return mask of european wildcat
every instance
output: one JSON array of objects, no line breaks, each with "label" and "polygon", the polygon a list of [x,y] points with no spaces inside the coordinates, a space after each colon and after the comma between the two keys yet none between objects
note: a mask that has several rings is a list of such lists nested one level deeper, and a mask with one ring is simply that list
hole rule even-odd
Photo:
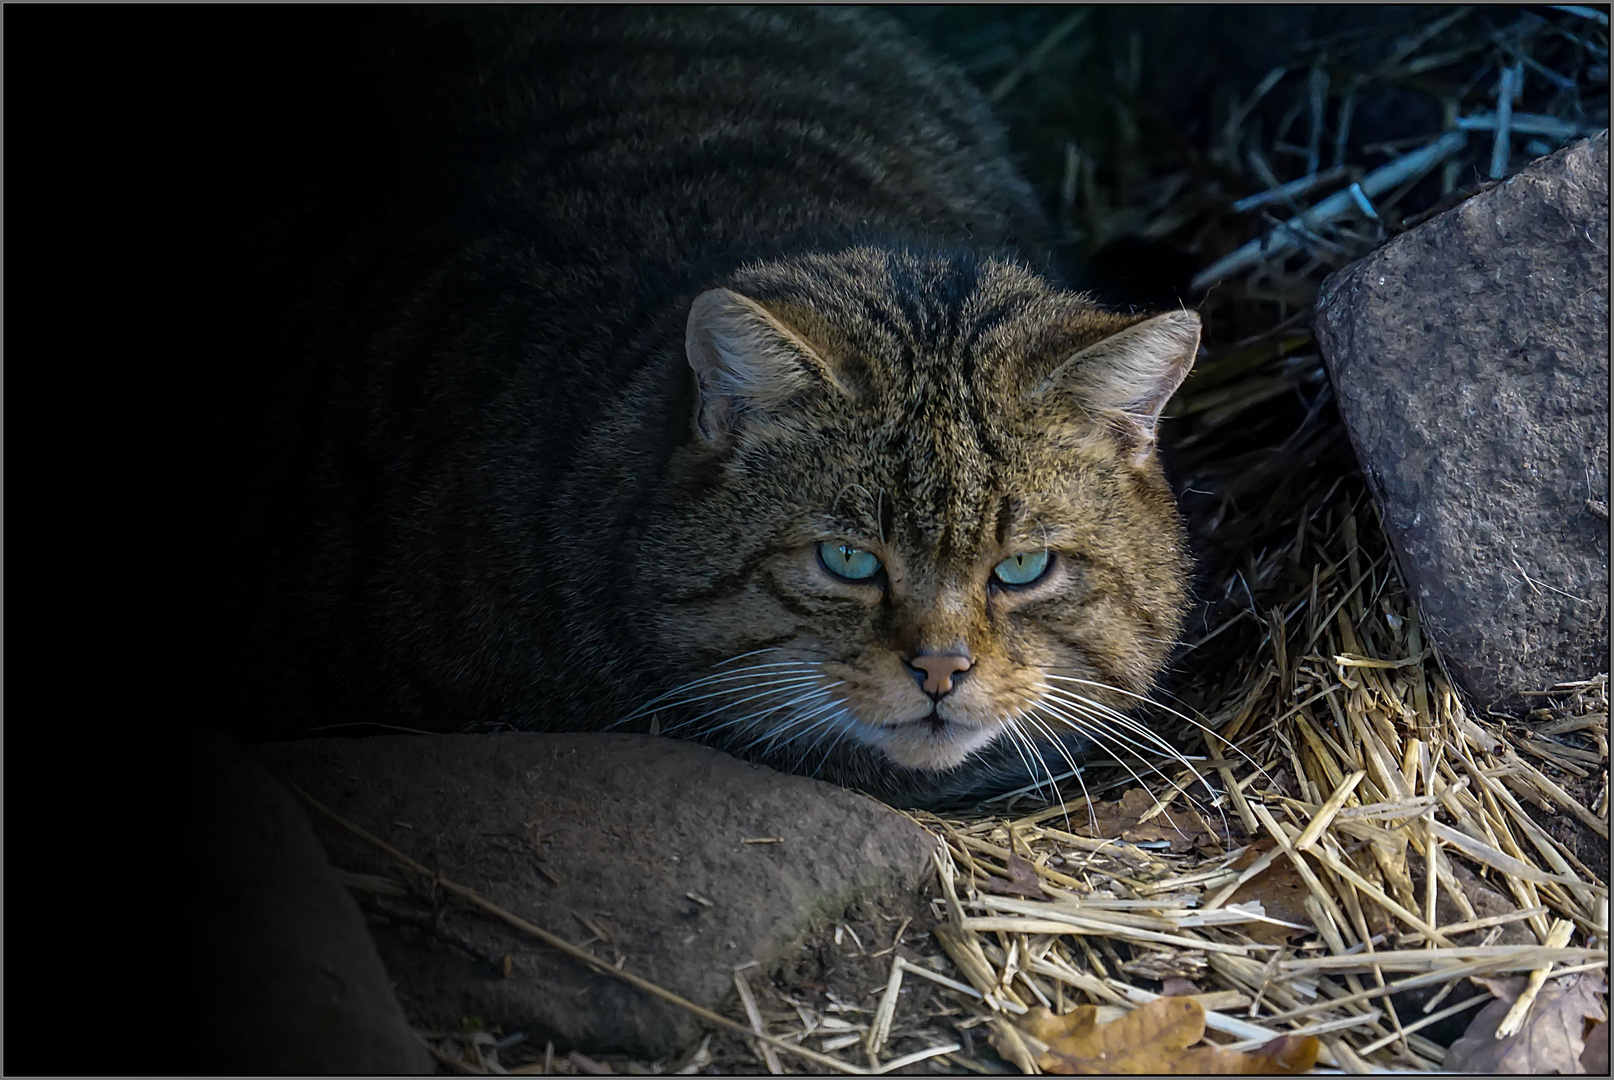
[{"label": "european wildcat", "polygon": [[1042,279],[1022,260],[1045,251],[1046,226],[979,95],[880,17],[848,9],[546,9],[345,13],[327,30],[338,72],[309,177],[270,213],[246,203],[252,230],[234,248],[239,286],[225,316],[236,328],[247,413],[271,418],[251,450],[260,481],[243,486],[245,526],[225,560],[249,572],[232,594],[242,645],[220,668],[243,713],[278,729],[366,721],[443,730],[493,724],[549,729],[660,728],[913,803],[969,787],[993,761],[1027,762],[1025,745],[1077,722],[1097,737],[1150,686],[1174,641],[1185,606],[1186,539],[1151,444],[1158,412],[1194,361],[1200,324],[1188,311],[1149,317],[1108,313]]}]

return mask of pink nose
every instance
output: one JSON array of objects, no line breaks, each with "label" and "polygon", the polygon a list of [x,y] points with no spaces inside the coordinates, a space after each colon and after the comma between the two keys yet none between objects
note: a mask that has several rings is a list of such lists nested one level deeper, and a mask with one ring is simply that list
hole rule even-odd
[{"label": "pink nose", "polygon": [[957,655],[919,655],[908,661],[910,666],[926,675],[922,688],[928,694],[936,695],[948,693],[952,690],[952,675],[966,671],[972,666],[970,657]]}]

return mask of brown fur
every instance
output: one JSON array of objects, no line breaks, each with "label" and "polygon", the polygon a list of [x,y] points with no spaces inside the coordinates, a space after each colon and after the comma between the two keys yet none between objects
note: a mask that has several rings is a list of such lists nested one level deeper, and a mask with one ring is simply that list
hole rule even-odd
[{"label": "brown fur", "polygon": [[[1124,712],[1149,689],[1173,644],[1185,604],[1187,551],[1174,500],[1151,449],[1157,412],[1192,363],[1199,324],[1188,312],[1154,318],[1108,313],[1038,276],[1046,228],[977,92],[878,18],[847,10],[530,9],[359,14],[354,81],[378,100],[356,111],[354,163],[334,163],[239,248],[238,365],[261,372],[247,411],[268,418],[234,548],[240,641],[226,684],[268,728],[365,721],[434,728],[500,725],[561,730],[651,725],[905,800],[924,800],[1023,750],[1004,733],[1038,739],[1073,720],[1107,746],[1104,707]],[[814,551],[826,539],[874,551],[885,566],[878,583],[853,585],[825,573]],[[927,650],[971,657],[934,711],[907,661]],[[1022,591],[990,583],[1000,559],[1045,548],[1054,555],[1048,576]]]},{"label": "brown fur", "polygon": [[[839,254],[746,267],[730,283],[775,319],[776,351],[764,365],[792,375],[761,391],[723,439],[692,438],[671,460],[670,485],[685,492],[647,520],[631,566],[636,608],[659,660],[693,673],[762,649],[757,664],[805,662],[822,674],[721,711],[703,724],[733,742],[772,745],[781,761],[818,761],[834,737],[875,749],[902,767],[946,771],[1001,734],[1009,719],[1041,702],[1049,673],[1077,677],[1139,695],[1148,691],[1174,641],[1184,609],[1188,552],[1172,495],[1152,453],[1140,458],[1125,423],[1095,403],[1119,375],[1064,362],[1143,319],[1109,314],[1008,262],[858,249]],[[920,651],[966,651],[974,665],[935,711],[905,662]],[[841,539],[878,554],[887,569],[884,585],[839,582],[818,565],[815,544]],[[1056,559],[1045,580],[1021,592],[991,585],[991,569],[1009,554],[1046,547]],[[712,707],[755,694],[784,668],[765,667],[751,679],[696,688]],[[1120,711],[1135,703],[1126,694],[1089,687],[1082,692]],[[783,705],[822,686],[836,689],[804,708]],[[1064,383],[1043,389],[1057,371]]]}]

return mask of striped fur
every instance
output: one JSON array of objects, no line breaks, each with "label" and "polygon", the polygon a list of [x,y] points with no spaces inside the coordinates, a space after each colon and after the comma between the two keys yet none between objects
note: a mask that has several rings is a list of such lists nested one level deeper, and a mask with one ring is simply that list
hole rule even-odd
[{"label": "striped fur", "polygon": [[[306,188],[267,203],[274,227],[246,232],[239,248],[241,363],[276,388],[247,411],[260,418],[237,555],[242,639],[229,681],[260,726],[303,728],[358,719],[437,729],[495,725],[574,730],[650,724],[905,801],[934,799],[1002,760],[1004,719],[1033,704],[1054,672],[1119,688],[1093,696],[1118,711],[1149,689],[1177,634],[1188,558],[1173,498],[1141,433],[1154,421],[1124,414],[1138,371],[1072,357],[1143,319],[1109,313],[1047,283],[1046,227],[978,93],[879,17],[852,9],[549,8],[347,13],[333,30],[356,97],[332,109],[354,119],[352,156],[312,164]],[[685,352],[692,303],[719,287],[755,305],[782,340],[775,359],[821,372],[700,383]],[[977,663],[934,721],[902,660],[918,648],[968,647]],[[815,542],[851,539],[883,555],[887,587],[836,585],[816,566]],[[1012,550],[1046,545],[1057,557],[1048,581],[1022,594],[988,588],[990,568]]]}]

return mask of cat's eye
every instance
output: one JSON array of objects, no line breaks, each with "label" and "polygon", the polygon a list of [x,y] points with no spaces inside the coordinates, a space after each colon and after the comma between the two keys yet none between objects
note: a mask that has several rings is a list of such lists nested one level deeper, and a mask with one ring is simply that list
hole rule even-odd
[{"label": "cat's eye", "polygon": [[1039,551],[1016,554],[1000,562],[993,570],[994,579],[999,583],[1012,586],[1022,586],[1031,584],[1043,576],[1047,569],[1050,561],[1049,552],[1045,549]]},{"label": "cat's eye", "polygon": [[826,541],[818,543],[818,554],[823,566],[833,575],[851,581],[867,581],[875,577],[882,565],[878,557],[869,551],[836,541]]}]

